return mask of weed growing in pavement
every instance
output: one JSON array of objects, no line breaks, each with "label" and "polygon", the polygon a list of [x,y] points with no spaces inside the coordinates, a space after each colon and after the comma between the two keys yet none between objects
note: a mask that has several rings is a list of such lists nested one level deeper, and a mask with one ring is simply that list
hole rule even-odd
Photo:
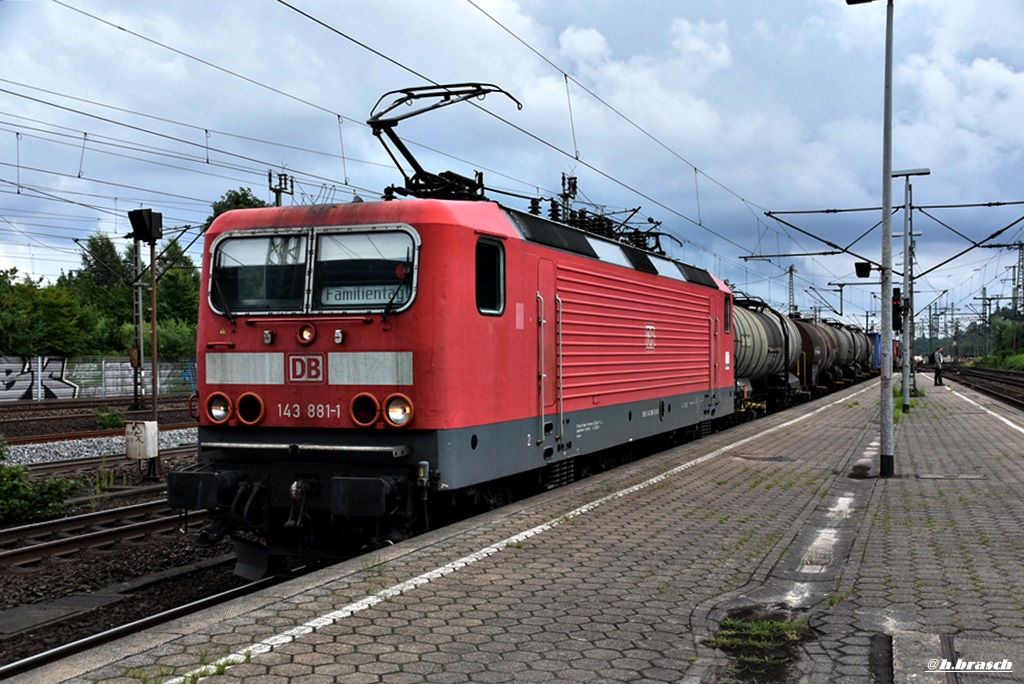
[{"label": "weed growing in pavement", "polygon": [[207,677],[214,673],[212,671],[210,668],[205,667],[200,670],[192,672],[188,677],[186,681],[190,684],[197,684],[200,679]]},{"label": "weed growing in pavement", "polygon": [[216,665],[215,670],[215,674],[219,675],[223,675],[229,667],[244,662],[241,660],[237,660],[233,658],[219,661]]},{"label": "weed growing in pavement", "polygon": [[375,554],[370,553],[360,557],[360,564],[363,575],[368,578],[380,578],[387,574],[388,566],[387,562],[378,560]]},{"label": "weed growing in pavement", "polygon": [[121,677],[129,679],[136,679],[142,684],[148,684],[151,682],[158,682],[162,681],[171,675],[173,671],[160,665],[154,673],[141,668],[121,668]]},{"label": "weed growing in pavement", "polygon": [[830,595],[827,600],[829,606],[834,606],[848,599],[851,594],[843,592],[845,593]]},{"label": "weed growing in pavement", "polygon": [[782,619],[782,615],[761,615],[751,609],[746,609],[723,619],[716,634],[704,643],[709,646],[720,649],[728,655],[732,662],[728,669],[745,681],[786,681],[787,670],[791,662],[795,660],[799,643],[813,636],[806,620],[791,621]]}]

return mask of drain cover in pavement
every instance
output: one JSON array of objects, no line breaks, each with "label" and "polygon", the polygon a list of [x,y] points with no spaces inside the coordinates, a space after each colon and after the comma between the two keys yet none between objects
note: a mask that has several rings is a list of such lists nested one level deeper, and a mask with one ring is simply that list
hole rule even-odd
[{"label": "drain cover in pavement", "polygon": [[975,474],[918,474],[915,476],[919,479],[934,480],[983,480],[987,479],[985,475]]},{"label": "drain cover in pavement", "polygon": [[796,459],[786,456],[781,455],[771,456],[752,456],[740,456],[738,457],[746,460],[772,462],[794,462]]}]

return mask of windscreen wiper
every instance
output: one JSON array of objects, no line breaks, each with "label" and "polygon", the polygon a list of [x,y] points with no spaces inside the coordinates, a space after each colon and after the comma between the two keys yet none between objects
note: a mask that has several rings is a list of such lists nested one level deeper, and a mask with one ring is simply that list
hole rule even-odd
[{"label": "windscreen wiper", "polygon": [[403,274],[391,297],[386,305],[381,317],[381,321],[382,323],[386,322],[387,318],[394,307],[394,303],[399,293],[410,277],[412,272],[412,263],[407,264],[403,264]]},{"label": "windscreen wiper", "polygon": [[213,279],[214,288],[218,295],[220,300],[220,303],[230,324],[233,326],[235,325],[235,319],[228,304],[227,299],[222,290],[219,280],[215,276]]}]

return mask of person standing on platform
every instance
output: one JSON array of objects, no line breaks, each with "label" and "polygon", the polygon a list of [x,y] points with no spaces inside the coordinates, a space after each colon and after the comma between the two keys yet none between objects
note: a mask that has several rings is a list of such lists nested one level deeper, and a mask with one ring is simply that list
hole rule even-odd
[{"label": "person standing on platform", "polygon": [[938,386],[943,384],[942,376],[943,352],[943,347],[939,346],[933,354],[934,376],[934,384]]}]

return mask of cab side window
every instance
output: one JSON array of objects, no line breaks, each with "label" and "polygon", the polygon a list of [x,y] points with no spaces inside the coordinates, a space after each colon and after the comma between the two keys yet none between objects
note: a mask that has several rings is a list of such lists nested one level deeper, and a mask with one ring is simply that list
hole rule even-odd
[{"label": "cab side window", "polygon": [[505,281],[504,252],[501,243],[487,238],[480,238],[476,244],[475,265],[476,295],[477,308],[481,313],[487,315],[502,315],[505,305]]}]

